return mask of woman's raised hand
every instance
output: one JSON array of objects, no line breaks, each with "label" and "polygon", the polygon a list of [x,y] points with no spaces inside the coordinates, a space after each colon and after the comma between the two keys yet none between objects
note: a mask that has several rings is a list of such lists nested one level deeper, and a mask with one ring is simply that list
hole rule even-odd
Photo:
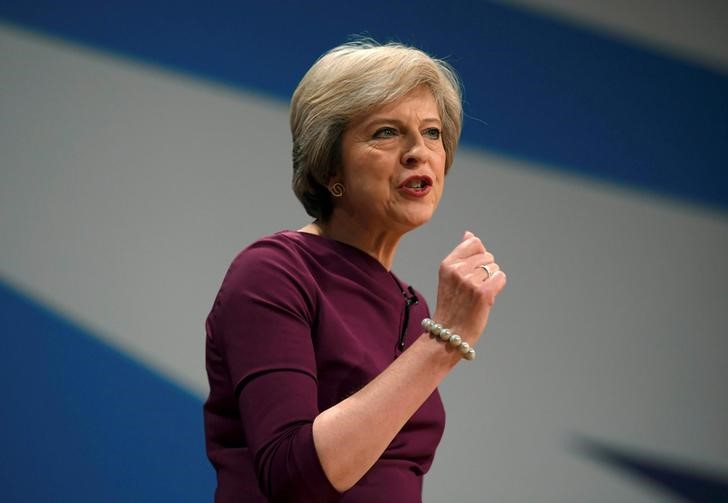
[{"label": "woman's raised hand", "polygon": [[473,347],[478,341],[487,324],[490,311],[497,296],[506,285],[506,275],[495,262],[492,254],[488,252],[481,240],[470,231],[466,231],[462,240],[440,264],[437,303],[433,319],[438,323],[458,334]]}]

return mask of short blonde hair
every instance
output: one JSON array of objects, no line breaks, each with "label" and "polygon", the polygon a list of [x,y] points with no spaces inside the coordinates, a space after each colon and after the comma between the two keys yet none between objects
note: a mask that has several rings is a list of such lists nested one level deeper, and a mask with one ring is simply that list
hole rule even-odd
[{"label": "short blonde hair", "polygon": [[459,81],[452,67],[444,61],[432,57],[418,49],[395,43],[381,45],[371,40],[359,40],[335,47],[319,58],[303,77],[295,91],[291,100],[290,121],[293,143],[293,190],[310,216],[325,220],[330,216],[333,206],[327,185],[341,167],[341,138],[350,120],[356,116],[397,100],[423,84],[430,89],[436,101],[442,124],[442,139],[446,156],[446,173],[452,164],[462,125],[462,105]]}]

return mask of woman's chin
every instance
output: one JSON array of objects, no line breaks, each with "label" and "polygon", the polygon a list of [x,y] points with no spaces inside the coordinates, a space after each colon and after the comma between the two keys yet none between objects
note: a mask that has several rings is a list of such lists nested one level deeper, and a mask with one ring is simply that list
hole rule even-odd
[{"label": "woman's chin", "polygon": [[433,215],[433,211],[423,211],[419,212],[415,212],[404,215],[398,220],[408,231],[413,230],[425,224],[430,221]]}]

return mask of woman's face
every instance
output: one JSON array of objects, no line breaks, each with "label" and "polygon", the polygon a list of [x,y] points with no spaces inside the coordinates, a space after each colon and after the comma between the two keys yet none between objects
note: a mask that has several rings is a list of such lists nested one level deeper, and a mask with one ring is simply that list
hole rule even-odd
[{"label": "woman's face", "polygon": [[356,219],[363,227],[374,232],[391,232],[404,233],[430,220],[440,200],[444,185],[446,156],[441,136],[442,125],[435,99],[427,87],[421,86],[398,100],[352,120],[342,136],[342,169],[340,175],[331,182],[338,181],[344,184],[346,191],[343,197],[335,202],[336,206]]}]

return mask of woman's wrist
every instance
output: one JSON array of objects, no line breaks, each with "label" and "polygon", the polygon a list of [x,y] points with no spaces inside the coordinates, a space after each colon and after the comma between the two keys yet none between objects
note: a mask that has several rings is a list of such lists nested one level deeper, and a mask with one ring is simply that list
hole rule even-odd
[{"label": "woman's wrist", "polygon": [[468,342],[463,340],[461,336],[450,329],[440,324],[429,318],[424,318],[421,323],[422,328],[435,340],[442,342],[445,346],[450,348],[459,353],[461,357],[467,360],[474,360],[476,357],[476,350],[472,348]]},{"label": "woman's wrist", "polygon": [[413,346],[418,346],[418,350],[422,352],[427,361],[428,368],[436,374],[441,373],[440,379],[444,378],[449,371],[462,360],[460,353],[450,346],[438,342],[426,331],[424,330]]}]

